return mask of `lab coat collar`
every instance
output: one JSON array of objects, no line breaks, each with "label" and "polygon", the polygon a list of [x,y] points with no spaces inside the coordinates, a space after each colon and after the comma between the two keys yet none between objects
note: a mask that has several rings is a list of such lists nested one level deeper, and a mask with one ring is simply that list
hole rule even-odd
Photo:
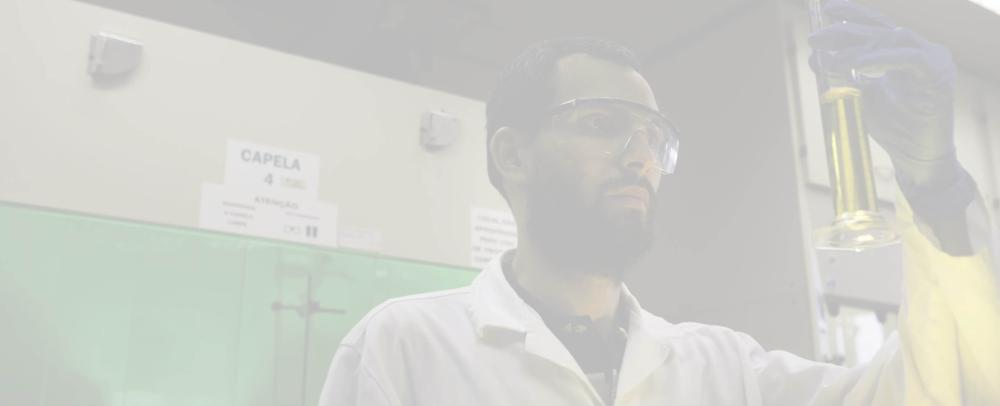
[{"label": "lab coat collar", "polygon": [[503,275],[501,259],[506,253],[489,262],[478,276],[474,280],[471,285],[472,299],[470,310],[472,320],[478,336],[482,339],[490,339],[492,334],[516,333],[523,334],[527,333],[526,319],[530,317],[533,311],[516,293]]},{"label": "lab coat collar", "polygon": [[[531,353],[574,372],[586,382],[586,376],[566,348],[547,327],[539,315],[517,295],[504,276],[501,263],[504,253],[492,260],[472,283],[472,302],[470,308],[470,315],[479,338],[485,340],[503,339],[523,341],[526,352]],[[675,326],[643,309],[624,283],[622,287],[623,303],[629,309],[629,336],[620,375],[618,395],[623,396],[638,385],[669,358],[671,338],[679,336],[680,332]]]},{"label": "lab coat collar", "polygon": [[618,393],[619,398],[637,387],[648,377],[665,363],[671,355],[670,344],[672,340],[680,335],[680,331],[671,324],[647,311],[640,306],[638,301],[623,283],[622,293],[629,308],[629,333],[620,374]]},{"label": "lab coat collar", "polygon": [[574,373],[587,382],[586,377],[570,353],[544,323],[540,315],[517,294],[504,275],[502,267],[502,258],[509,255],[509,251],[492,260],[472,283],[473,303],[471,310],[471,316],[480,339],[496,342],[518,341],[523,343],[525,351],[547,360]]}]

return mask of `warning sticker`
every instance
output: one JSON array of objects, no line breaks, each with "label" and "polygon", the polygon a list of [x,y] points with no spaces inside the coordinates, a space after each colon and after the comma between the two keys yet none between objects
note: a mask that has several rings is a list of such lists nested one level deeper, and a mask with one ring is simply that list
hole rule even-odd
[{"label": "warning sticker", "polygon": [[219,231],[333,247],[337,247],[337,206],[306,198],[297,198],[287,194],[271,193],[208,183],[203,183],[199,225],[203,228]]},{"label": "warning sticker", "polygon": [[480,208],[472,208],[470,222],[471,228],[470,232],[471,240],[470,265],[480,268],[488,264],[491,260],[505,251],[517,247],[517,230],[515,221],[511,213],[504,211]]}]

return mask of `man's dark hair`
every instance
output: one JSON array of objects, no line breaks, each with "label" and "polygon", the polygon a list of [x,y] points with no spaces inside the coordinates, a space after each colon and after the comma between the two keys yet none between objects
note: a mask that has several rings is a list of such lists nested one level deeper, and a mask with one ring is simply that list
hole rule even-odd
[{"label": "man's dark hair", "polygon": [[552,80],[556,62],[567,55],[584,54],[635,69],[639,72],[639,61],[630,49],[611,41],[592,38],[568,38],[543,41],[530,46],[514,59],[503,71],[497,86],[491,95],[486,106],[487,156],[488,173],[490,181],[499,192],[506,197],[499,173],[495,169],[489,146],[495,131],[504,126],[524,128],[539,114],[551,104],[554,91]]}]

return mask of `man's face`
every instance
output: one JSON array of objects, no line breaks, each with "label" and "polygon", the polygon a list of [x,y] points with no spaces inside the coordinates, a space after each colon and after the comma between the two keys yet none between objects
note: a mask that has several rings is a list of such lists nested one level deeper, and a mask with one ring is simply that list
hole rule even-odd
[{"label": "man's face", "polygon": [[[579,122],[591,118],[584,111],[577,114],[559,116],[541,127],[533,144],[535,163],[526,191],[527,213],[526,228],[541,246],[543,254],[559,268],[573,273],[598,274],[619,278],[648,248],[652,239],[652,225],[656,194],[661,176],[652,153],[646,146],[645,135],[636,134],[630,147],[622,149],[623,143],[617,143],[610,149],[607,140],[595,140],[580,129],[582,125],[598,125],[602,123]],[[644,79],[632,68],[582,54],[566,56],[555,67],[553,105],[574,99],[609,98],[624,100],[656,110],[657,106],[652,91]]]}]

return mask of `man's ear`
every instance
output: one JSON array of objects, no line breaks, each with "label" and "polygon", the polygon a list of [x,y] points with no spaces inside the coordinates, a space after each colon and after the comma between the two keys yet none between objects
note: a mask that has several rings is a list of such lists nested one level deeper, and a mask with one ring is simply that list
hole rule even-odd
[{"label": "man's ear", "polygon": [[516,183],[524,180],[530,172],[530,154],[528,153],[525,134],[517,129],[505,126],[498,129],[491,138],[489,148],[496,169],[502,176],[505,181]]}]

